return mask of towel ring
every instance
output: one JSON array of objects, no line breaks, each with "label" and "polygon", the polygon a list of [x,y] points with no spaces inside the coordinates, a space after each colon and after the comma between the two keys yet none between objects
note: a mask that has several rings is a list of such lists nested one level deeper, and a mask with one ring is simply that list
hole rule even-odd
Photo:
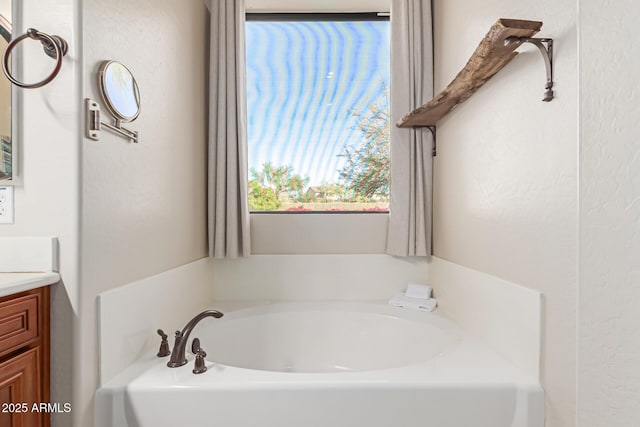
[{"label": "towel ring", "polygon": [[[26,33],[13,40],[8,46],[3,57],[2,66],[3,71],[8,80],[17,86],[22,88],[29,89],[42,87],[50,82],[56,77],[60,70],[62,65],[62,59],[66,54],[68,49],[68,45],[66,41],[60,37],[55,35],[49,35],[33,28],[29,28]],[[56,60],[55,68],[49,76],[40,82],[32,84],[23,83],[14,78],[11,74],[9,68],[9,60],[11,52],[15,46],[26,38],[40,41],[46,54],[50,57]]]}]

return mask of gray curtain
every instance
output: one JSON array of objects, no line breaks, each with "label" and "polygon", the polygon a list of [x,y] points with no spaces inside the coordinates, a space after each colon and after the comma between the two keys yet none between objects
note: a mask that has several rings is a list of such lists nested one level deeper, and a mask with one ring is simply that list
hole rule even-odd
[{"label": "gray curtain", "polygon": [[[391,144],[391,186],[390,217],[387,242],[387,254],[399,256],[431,256],[432,206],[432,171],[433,165],[432,152],[433,136],[429,128],[401,129],[392,124],[390,136]],[[410,111],[433,98],[433,57],[432,34],[432,13],[430,0],[392,0],[391,13],[391,80],[390,85],[391,103],[390,107],[392,121],[397,121]]]},{"label": "gray curtain", "polygon": [[249,218],[247,191],[248,170],[246,135],[246,102],[244,24],[245,19],[244,0],[212,0],[208,5],[211,13],[210,28],[210,68],[208,178],[208,222],[209,256],[217,258],[235,258],[250,255]]}]

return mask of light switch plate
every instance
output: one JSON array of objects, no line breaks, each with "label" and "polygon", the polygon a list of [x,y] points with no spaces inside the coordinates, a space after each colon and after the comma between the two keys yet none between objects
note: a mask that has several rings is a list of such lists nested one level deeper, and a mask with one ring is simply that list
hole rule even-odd
[{"label": "light switch plate", "polygon": [[14,224],[14,188],[11,186],[0,186],[0,224]]}]

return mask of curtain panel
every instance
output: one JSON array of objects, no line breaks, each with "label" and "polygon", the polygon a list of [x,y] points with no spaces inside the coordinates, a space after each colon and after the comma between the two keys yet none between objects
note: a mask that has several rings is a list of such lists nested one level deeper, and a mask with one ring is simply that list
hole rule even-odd
[{"label": "curtain panel", "polygon": [[247,193],[248,177],[245,60],[245,15],[244,0],[212,0],[208,5],[210,9],[210,71],[208,153],[208,228],[209,256],[216,258],[236,258],[250,255],[249,214]]},{"label": "curtain panel", "polygon": [[[434,136],[428,128],[401,129],[392,124],[390,133],[391,149],[391,185],[390,218],[387,239],[387,253],[396,256],[430,256],[432,237],[432,172],[433,166],[432,149]],[[391,100],[390,111],[392,120],[397,121],[410,111],[421,105],[433,97],[433,55],[432,32],[432,9],[430,0],[392,0],[391,11],[391,73],[390,92]]]}]

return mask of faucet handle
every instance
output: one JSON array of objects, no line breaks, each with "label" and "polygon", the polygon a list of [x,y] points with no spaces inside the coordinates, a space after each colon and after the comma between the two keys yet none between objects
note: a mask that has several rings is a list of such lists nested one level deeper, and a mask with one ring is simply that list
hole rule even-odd
[{"label": "faucet handle", "polygon": [[[203,373],[207,371],[207,368],[205,364],[205,358],[207,354],[206,353],[203,349],[199,347],[195,353],[196,354],[195,363],[194,369],[191,371],[195,374],[199,374]],[[198,343],[199,345],[199,341],[198,339]],[[194,341],[196,340],[195,338]]]},{"label": "faucet handle", "polygon": [[171,352],[169,349],[168,336],[164,332],[162,329],[158,329],[157,332],[161,337],[161,342],[159,350],[157,354],[158,357],[164,357],[168,356]]},{"label": "faucet handle", "polygon": [[196,337],[192,342],[191,350],[192,354],[196,355],[201,348],[200,346],[200,342],[199,338]]}]

